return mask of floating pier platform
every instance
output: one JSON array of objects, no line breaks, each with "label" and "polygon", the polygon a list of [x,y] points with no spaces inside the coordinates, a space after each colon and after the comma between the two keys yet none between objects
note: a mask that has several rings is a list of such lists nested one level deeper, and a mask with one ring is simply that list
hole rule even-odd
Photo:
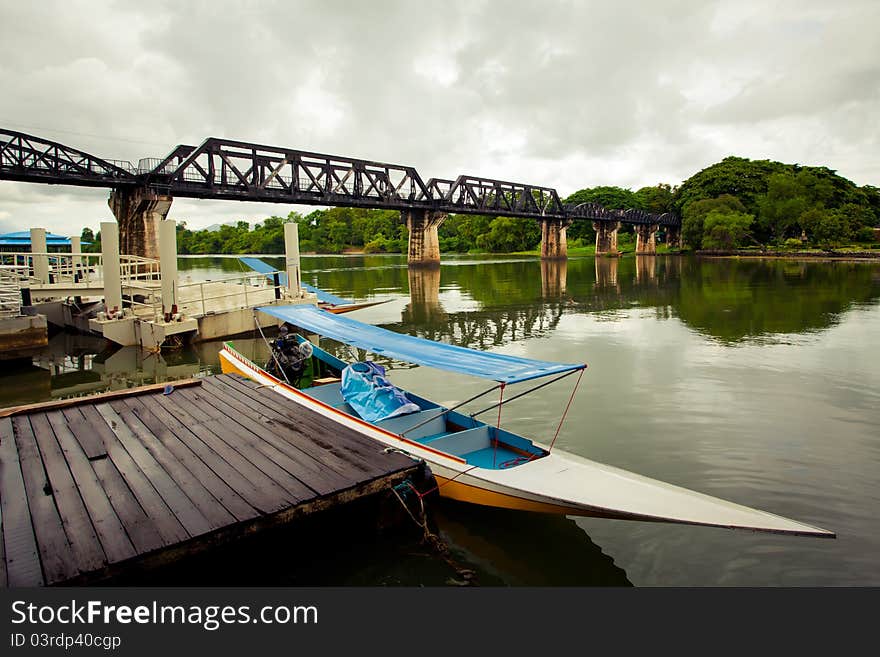
[{"label": "floating pier platform", "polygon": [[400,453],[385,453],[381,445],[305,409],[292,410],[276,392],[232,374],[173,382],[170,392],[161,384],[92,396],[0,410],[0,502],[2,533],[0,544],[0,586],[82,585],[100,583],[125,574],[172,563],[183,557],[341,504],[385,491],[407,479],[417,481],[426,474],[416,461]]}]

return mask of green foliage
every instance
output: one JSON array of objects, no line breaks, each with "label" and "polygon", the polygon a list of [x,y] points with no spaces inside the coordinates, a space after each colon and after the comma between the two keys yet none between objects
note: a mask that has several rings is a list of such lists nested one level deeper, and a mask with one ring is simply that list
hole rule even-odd
[{"label": "green foliage", "polygon": [[685,243],[697,250],[703,248],[704,222],[707,216],[712,212],[731,213],[746,213],[746,208],[738,198],[728,194],[724,194],[716,198],[710,198],[698,200],[687,205],[682,215],[682,237]]},{"label": "green foliage", "polygon": [[772,241],[783,245],[787,239],[797,238],[804,234],[815,243],[838,243],[853,239],[870,239],[865,227],[880,223],[880,190],[871,186],[859,187],[826,167],[805,167],[766,160],[752,161],[744,158],[728,157],[688,178],[674,193],[674,205],[682,214],[684,240],[696,249],[705,232],[699,221],[708,215],[696,204],[726,195],[736,196],[744,207],[736,210],[758,217],[752,228],[755,239],[763,244]]},{"label": "green foliage", "polygon": [[633,194],[637,203],[634,207],[656,214],[661,214],[674,211],[674,190],[669,184],[659,184],[653,187],[642,187]]},{"label": "green foliage", "polygon": [[703,248],[717,250],[726,250],[733,249],[744,246],[755,216],[739,212],[726,212],[714,210],[705,217],[704,224],[704,233],[702,241]]}]

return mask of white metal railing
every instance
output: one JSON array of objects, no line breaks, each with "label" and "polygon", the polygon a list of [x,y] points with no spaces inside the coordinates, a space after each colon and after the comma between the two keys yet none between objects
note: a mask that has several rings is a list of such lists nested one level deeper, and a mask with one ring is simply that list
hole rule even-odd
[{"label": "white metal railing", "polygon": [[[96,253],[73,254],[62,252],[41,253],[23,252],[0,252],[0,265],[17,267],[26,272],[26,278],[36,285],[45,284],[81,284],[85,287],[97,287],[103,284],[104,263],[102,254]],[[120,279],[123,287],[134,282],[160,281],[160,269],[159,260],[128,255],[120,255]],[[38,278],[41,267],[37,263],[44,265],[48,273],[48,280]]]},{"label": "white metal railing", "polygon": [[[252,307],[252,303],[265,303],[265,299],[256,299],[254,287],[260,290],[275,290],[273,298],[284,298],[289,297],[286,286],[280,283],[276,284],[271,278],[274,274],[278,274],[279,281],[284,272],[277,271],[264,274],[255,272],[217,281],[205,281],[186,284],[179,286],[179,298],[181,302],[181,306],[186,305],[191,309],[194,304],[202,316],[207,315],[211,311],[221,310],[218,306],[211,309],[208,302],[235,297],[240,297],[242,302],[223,305],[222,309],[226,311],[243,309]],[[239,289],[229,290],[225,285],[216,292],[212,292],[210,288],[215,287],[217,283],[236,285]],[[198,289],[198,294],[186,294],[183,290],[194,290]],[[249,289],[251,296],[249,300]]]},{"label": "white metal railing", "polygon": [[0,317],[16,317],[21,315],[21,284],[22,278],[26,273],[23,269],[12,265],[0,266]]}]

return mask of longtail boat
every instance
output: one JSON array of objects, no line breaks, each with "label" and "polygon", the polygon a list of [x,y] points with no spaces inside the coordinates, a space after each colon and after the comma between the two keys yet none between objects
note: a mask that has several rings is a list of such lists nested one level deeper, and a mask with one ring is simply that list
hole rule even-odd
[{"label": "longtail boat", "polygon": [[[570,375],[579,381],[587,365],[549,362],[498,353],[485,352],[400,334],[308,305],[263,307],[259,310],[305,331],[393,359],[492,380],[494,385],[479,394],[449,408],[396,387],[406,400],[407,411],[379,419],[359,400],[360,412],[353,407],[354,398],[344,386],[346,368],[354,367],[292,332],[302,357],[291,375],[278,363],[264,368],[248,359],[227,342],[219,354],[223,373],[238,373],[276,390],[293,404],[307,408],[359,432],[387,448],[399,450],[426,462],[434,475],[440,495],[457,500],[496,507],[561,514],[709,526],[797,535],[835,538],[833,532],[646,477],[571,454],[479,420],[477,416],[491,410],[493,419],[501,405]],[[470,415],[458,409],[487,394],[500,391],[500,400]],[[504,398],[507,386],[531,381],[529,389]]]}]

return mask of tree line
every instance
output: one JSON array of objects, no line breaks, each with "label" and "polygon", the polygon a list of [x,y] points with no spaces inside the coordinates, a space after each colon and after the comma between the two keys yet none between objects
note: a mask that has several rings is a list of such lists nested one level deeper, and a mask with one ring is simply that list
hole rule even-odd
[{"label": "tree line", "polygon": [[[762,160],[729,157],[693,175],[676,188],[664,183],[634,191],[616,186],[603,186],[581,189],[564,199],[564,203],[596,202],[609,209],[639,209],[654,213],[677,212],[682,218],[682,235],[686,246],[692,249],[729,249],[755,245],[793,248],[806,246],[829,247],[875,241],[873,226],[880,225],[880,189],[872,186],[858,186],[825,167],[809,167]],[[190,230],[184,221],[178,222],[178,253],[185,254],[284,253],[283,224],[292,220],[298,224],[301,251],[332,254],[358,250],[367,253],[406,253],[408,231],[398,211],[351,208],[328,208],[305,214],[290,212],[286,217],[270,216],[252,227],[245,220],[213,230]],[[438,230],[441,251],[509,253],[538,249],[541,237],[540,223],[533,219],[476,215],[451,214]],[[567,229],[569,248],[589,247],[596,237],[590,221],[576,221]],[[89,250],[100,251],[100,235],[86,228],[81,237],[93,243]],[[621,227],[620,244],[632,242],[632,226]]]}]

